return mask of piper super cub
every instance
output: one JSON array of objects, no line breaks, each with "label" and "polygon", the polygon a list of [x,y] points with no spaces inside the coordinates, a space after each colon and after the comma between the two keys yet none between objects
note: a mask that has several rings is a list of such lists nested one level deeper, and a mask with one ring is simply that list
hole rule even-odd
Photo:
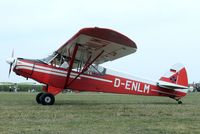
[{"label": "piper super cub", "polygon": [[82,29],[51,55],[46,58],[33,60],[32,59],[18,58],[10,58],[6,60],[10,65],[9,75],[13,67],[13,71],[17,74],[26,78],[30,78],[44,84],[42,93],[39,93],[36,97],[37,104],[48,105],[53,105],[55,101],[55,96],[65,89],[69,89],[79,91],[86,91],[99,92],[123,94],[154,96],[162,96],[169,97],[176,100],[180,104],[182,103],[180,99],[186,95],[189,89],[188,86],[188,80],[185,67],[179,64],[174,65],[168,72],[157,81],[152,81],[139,78],[126,74],[118,72],[100,66],[104,62],[112,61],[136,52],[137,48],[136,44],[132,40],[120,33],[110,29],[100,28],[95,27],[93,28],[86,28]]}]

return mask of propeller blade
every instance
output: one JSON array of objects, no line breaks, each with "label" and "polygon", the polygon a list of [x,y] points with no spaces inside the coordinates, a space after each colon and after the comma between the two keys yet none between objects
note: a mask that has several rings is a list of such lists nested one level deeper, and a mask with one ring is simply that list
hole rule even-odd
[{"label": "propeller blade", "polygon": [[14,56],[14,50],[13,48],[12,55],[12,59]]},{"label": "propeller blade", "polygon": [[11,57],[13,58],[9,58],[5,61],[9,64],[10,64],[8,76],[9,78],[12,70],[12,67],[15,61],[14,56],[14,49],[12,50],[12,54]]},{"label": "propeller blade", "polygon": [[12,70],[12,64],[10,64],[9,72],[8,76],[9,78]]}]

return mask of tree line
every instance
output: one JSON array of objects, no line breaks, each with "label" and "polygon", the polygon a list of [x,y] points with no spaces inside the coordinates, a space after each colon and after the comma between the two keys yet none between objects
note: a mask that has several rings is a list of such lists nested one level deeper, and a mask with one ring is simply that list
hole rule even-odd
[{"label": "tree line", "polygon": [[19,92],[17,91],[24,92],[41,92],[42,90],[42,85],[29,85],[23,84],[25,85],[21,84],[14,84],[12,85],[0,85],[0,92]]}]

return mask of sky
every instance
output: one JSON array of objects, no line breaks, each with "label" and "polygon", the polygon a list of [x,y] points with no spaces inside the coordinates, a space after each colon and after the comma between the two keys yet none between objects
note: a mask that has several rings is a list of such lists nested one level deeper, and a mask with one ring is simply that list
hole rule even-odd
[{"label": "sky", "polygon": [[200,49],[200,0],[70,0],[0,0],[0,63],[1,67],[0,72],[0,81],[22,82],[27,80],[25,78],[17,76],[12,71],[12,73],[9,79],[8,76],[9,65],[4,61],[11,56],[12,51],[14,48],[15,57],[31,58],[32,59],[42,58],[50,54],[56,50],[82,28],[89,27],[100,27],[113,29],[127,36],[137,44],[138,49],[136,53],[130,55],[112,62],[104,64],[105,67],[111,68],[137,76],[148,79],[157,80],[176,63],[182,63],[186,67],[188,74],[189,82],[200,82],[200,63],[199,59]]}]

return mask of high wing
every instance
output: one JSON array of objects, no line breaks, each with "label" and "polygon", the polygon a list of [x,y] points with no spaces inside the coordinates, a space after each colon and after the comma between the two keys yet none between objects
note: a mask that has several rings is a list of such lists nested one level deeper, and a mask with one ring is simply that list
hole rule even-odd
[{"label": "high wing", "polygon": [[75,60],[73,68],[79,66],[76,63],[80,62],[85,63],[88,61],[89,57],[92,59],[98,55],[99,53],[103,52],[100,57],[99,57],[92,63],[95,64],[100,64],[120,58],[133,53],[136,52],[137,48],[136,44],[130,39],[122,34],[117,32],[110,29],[100,28],[95,27],[93,28],[86,28],[82,29],[76,34],[68,41],[56,51],[57,54],[65,56],[68,58],[72,57],[73,51],[75,47],[75,45],[78,45],[78,49],[75,58]]}]

